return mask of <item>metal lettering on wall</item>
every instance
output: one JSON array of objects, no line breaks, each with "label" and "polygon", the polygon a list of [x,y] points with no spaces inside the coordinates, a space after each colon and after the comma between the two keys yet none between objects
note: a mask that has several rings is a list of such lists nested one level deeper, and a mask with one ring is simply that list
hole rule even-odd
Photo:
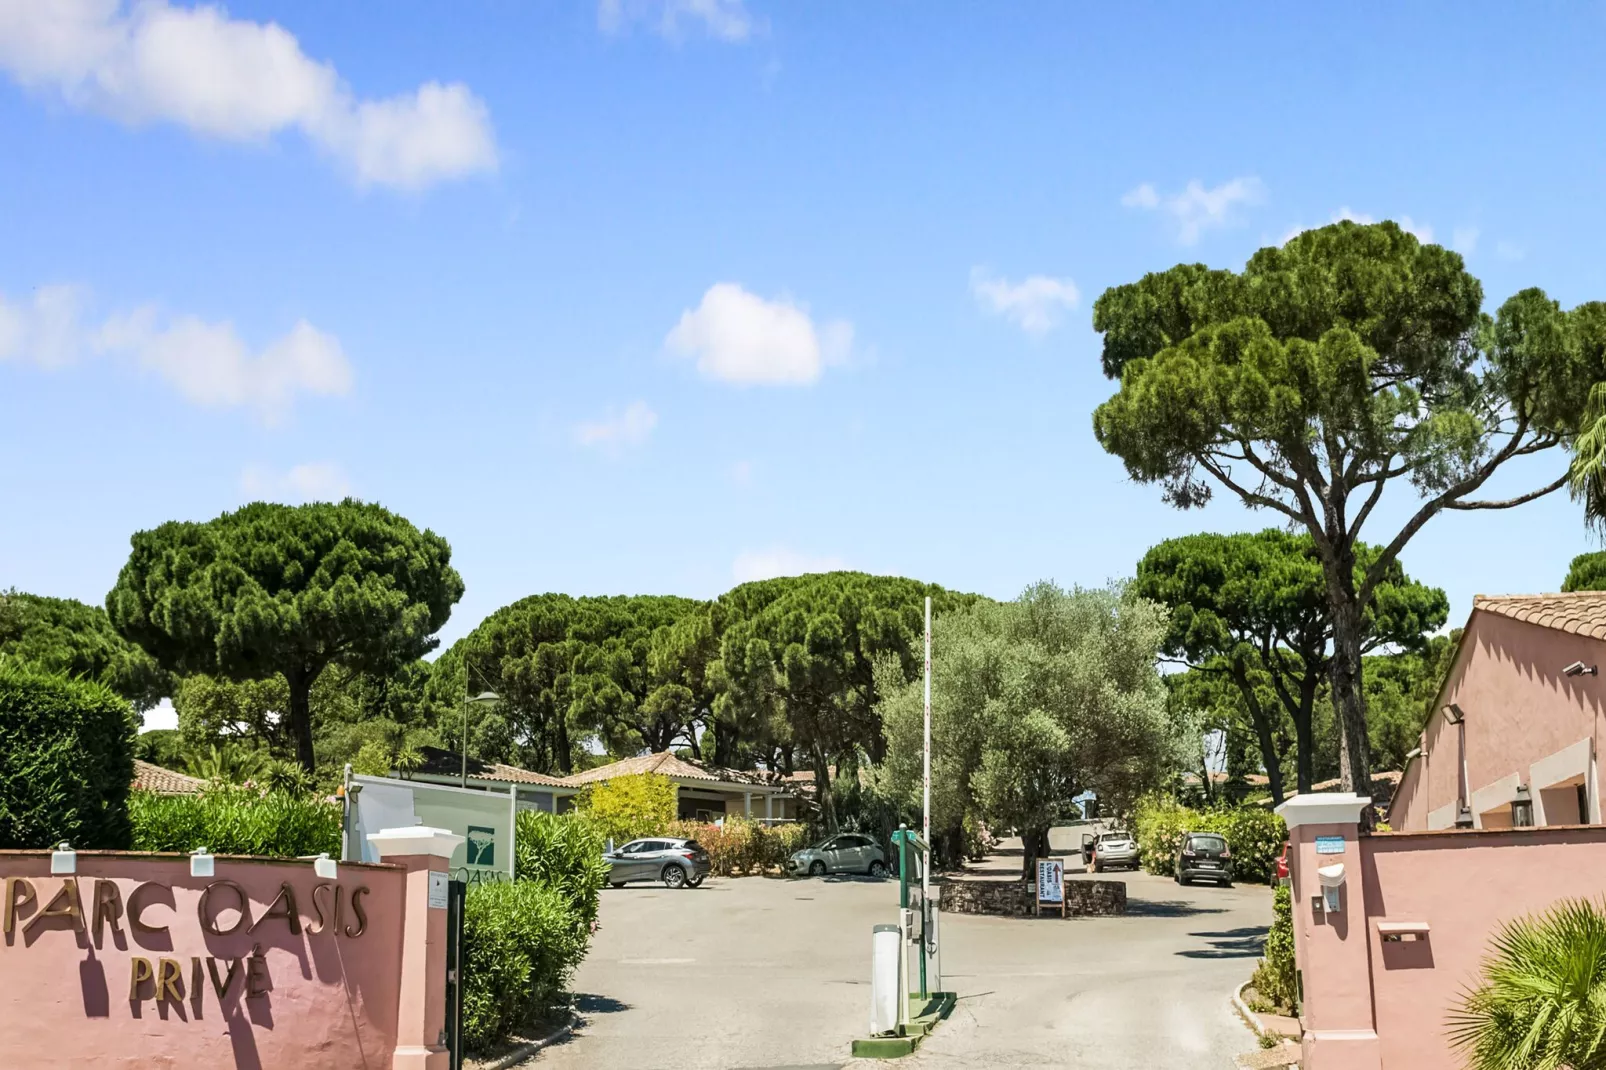
[{"label": "metal lettering on wall", "polygon": [[[0,908],[0,934],[10,946],[20,930],[24,947],[32,945],[37,927],[70,929],[103,948],[108,927],[115,947],[123,946],[123,920],[139,942],[172,944],[171,927],[155,915],[158,908],[173,911],[173,886],[158,882],[143,882],[132,888],[125,901],[115,880],[94,877],[92,893],[86,898],[81,894],[79,877],[64,877],[58,890],[45,902],[43,880],[7,876]],[[262,943],[254,943],[248,956],[189,956],[188,981],[181,958],[130,956],[128,1000],[134,1017],[143,1001],[178,1004],[188,1002],[199,1019],[207,979],[219,1005],[236,989],[249,999],[265,997],[273,988]],[[302,934],[303,924],[295,888],[286,881],[272,901],[253,918],[249,894],[236,881],[215,879],[203,888],[196,907],[200,930],[212,938],[254,933],[281,922],[292,936]],[[305,932],[357,939],[367,930],[368,918],[363,898],[370,893],[366,885],[351,889],[348,898],[341,884],[325,881],[314,886],[309,897],[313,915]]]}]

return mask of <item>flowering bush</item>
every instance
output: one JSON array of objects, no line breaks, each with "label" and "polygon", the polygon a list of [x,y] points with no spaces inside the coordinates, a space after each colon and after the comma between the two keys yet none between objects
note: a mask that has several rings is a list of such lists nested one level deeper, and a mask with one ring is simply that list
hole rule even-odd
[{"label": "flowering bush", "polygon": [[1158,875],[1168,875],[1173,872],[1174,857],[1184,835],[1190,832],[1210,832],[1220,834],[1226,839],[1233,856],[1234,877],[1247,881],[1269,881],[1275,871],[1275,863],[1287,838],[1286,826],[1280,816],[1255,806],[1196,810],[1185,807],[1166,797],[1148,796],[1140,801],[1134,812],[1131,830],[1139,846],[1141,864],[1146,871]]},{"label": "flowering bush", "polygon": [[692,821],[677,821],[661,830],[662,834],[693,839],[703,846],[710,856],[711,871],[714,876],[738,876],[764,872],[783,865],[788,856],[808,843],[808,826],[797,823],[766,825],[741,817],[728,816],[722,826]]}]

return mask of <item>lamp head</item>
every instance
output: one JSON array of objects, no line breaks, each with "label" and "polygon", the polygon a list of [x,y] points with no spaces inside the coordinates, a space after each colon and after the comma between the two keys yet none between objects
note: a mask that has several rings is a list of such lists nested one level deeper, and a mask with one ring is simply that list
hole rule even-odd
[{"label": "lamp head", "polygon": [[1464,713],[1458,705],[1453,702],[1443,707],[1443,714],[1448,724],[1454,725],[1463,723],[1465,719]]},{"label": "lamp head", "polygon": [[501,701],[501,696],[491,691],[485,691],[469,700],[473,705],[493,705]]},{"label": "lamp head", "polygon": [[1568,677],[1587,676],[1594,676],[1598,674],[1598,667],[1594,665],[1586,665],[1581,661],[1576,661],[1563,668],[1563,674]]}]

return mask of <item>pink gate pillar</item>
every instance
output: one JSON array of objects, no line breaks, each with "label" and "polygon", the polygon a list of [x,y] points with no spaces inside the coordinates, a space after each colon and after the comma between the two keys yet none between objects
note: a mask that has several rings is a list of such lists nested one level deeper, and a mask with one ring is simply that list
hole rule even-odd
[{"label": "pink gate pillar", "polygon": [[397,1041],[392,1064],[393,1070],[446,1070],[450,1056],[444,1044],[447,924],[446,891],[450,859],[465,837],[441,829],[416,827],[382,830],[367,837],[384,862],[400,865],[406,870],[404,926]]},{"label": "pink gate pillar", "polygon": [[1303,1070],[1382,1070],[1381,1053],[1372,1004],[1368,916],[1358,837],[1359,816],[1371,799],[1348,793],[1297,795],[1276,808],[1288,826],[1291,847],[1290,868],[1296,963],[1301,973],[1303,994]]}]

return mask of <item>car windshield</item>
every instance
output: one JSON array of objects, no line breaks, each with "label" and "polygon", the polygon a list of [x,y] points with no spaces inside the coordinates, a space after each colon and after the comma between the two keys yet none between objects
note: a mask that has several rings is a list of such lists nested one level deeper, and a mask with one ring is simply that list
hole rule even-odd
[{"label": "car windshield", "polygon": [[1100,842],[1114,842],[1125,841],[1130,838],[1128,834],[1123,832],[1103,833],[1100,838]]},{"label": "car windshield", "polygon": [[1211,835],[1195,835],[1190,838],[1190,846],[1196,850],[1203,850],[1220,851],[1225,849],[1226,843],[1222,837]]}]

